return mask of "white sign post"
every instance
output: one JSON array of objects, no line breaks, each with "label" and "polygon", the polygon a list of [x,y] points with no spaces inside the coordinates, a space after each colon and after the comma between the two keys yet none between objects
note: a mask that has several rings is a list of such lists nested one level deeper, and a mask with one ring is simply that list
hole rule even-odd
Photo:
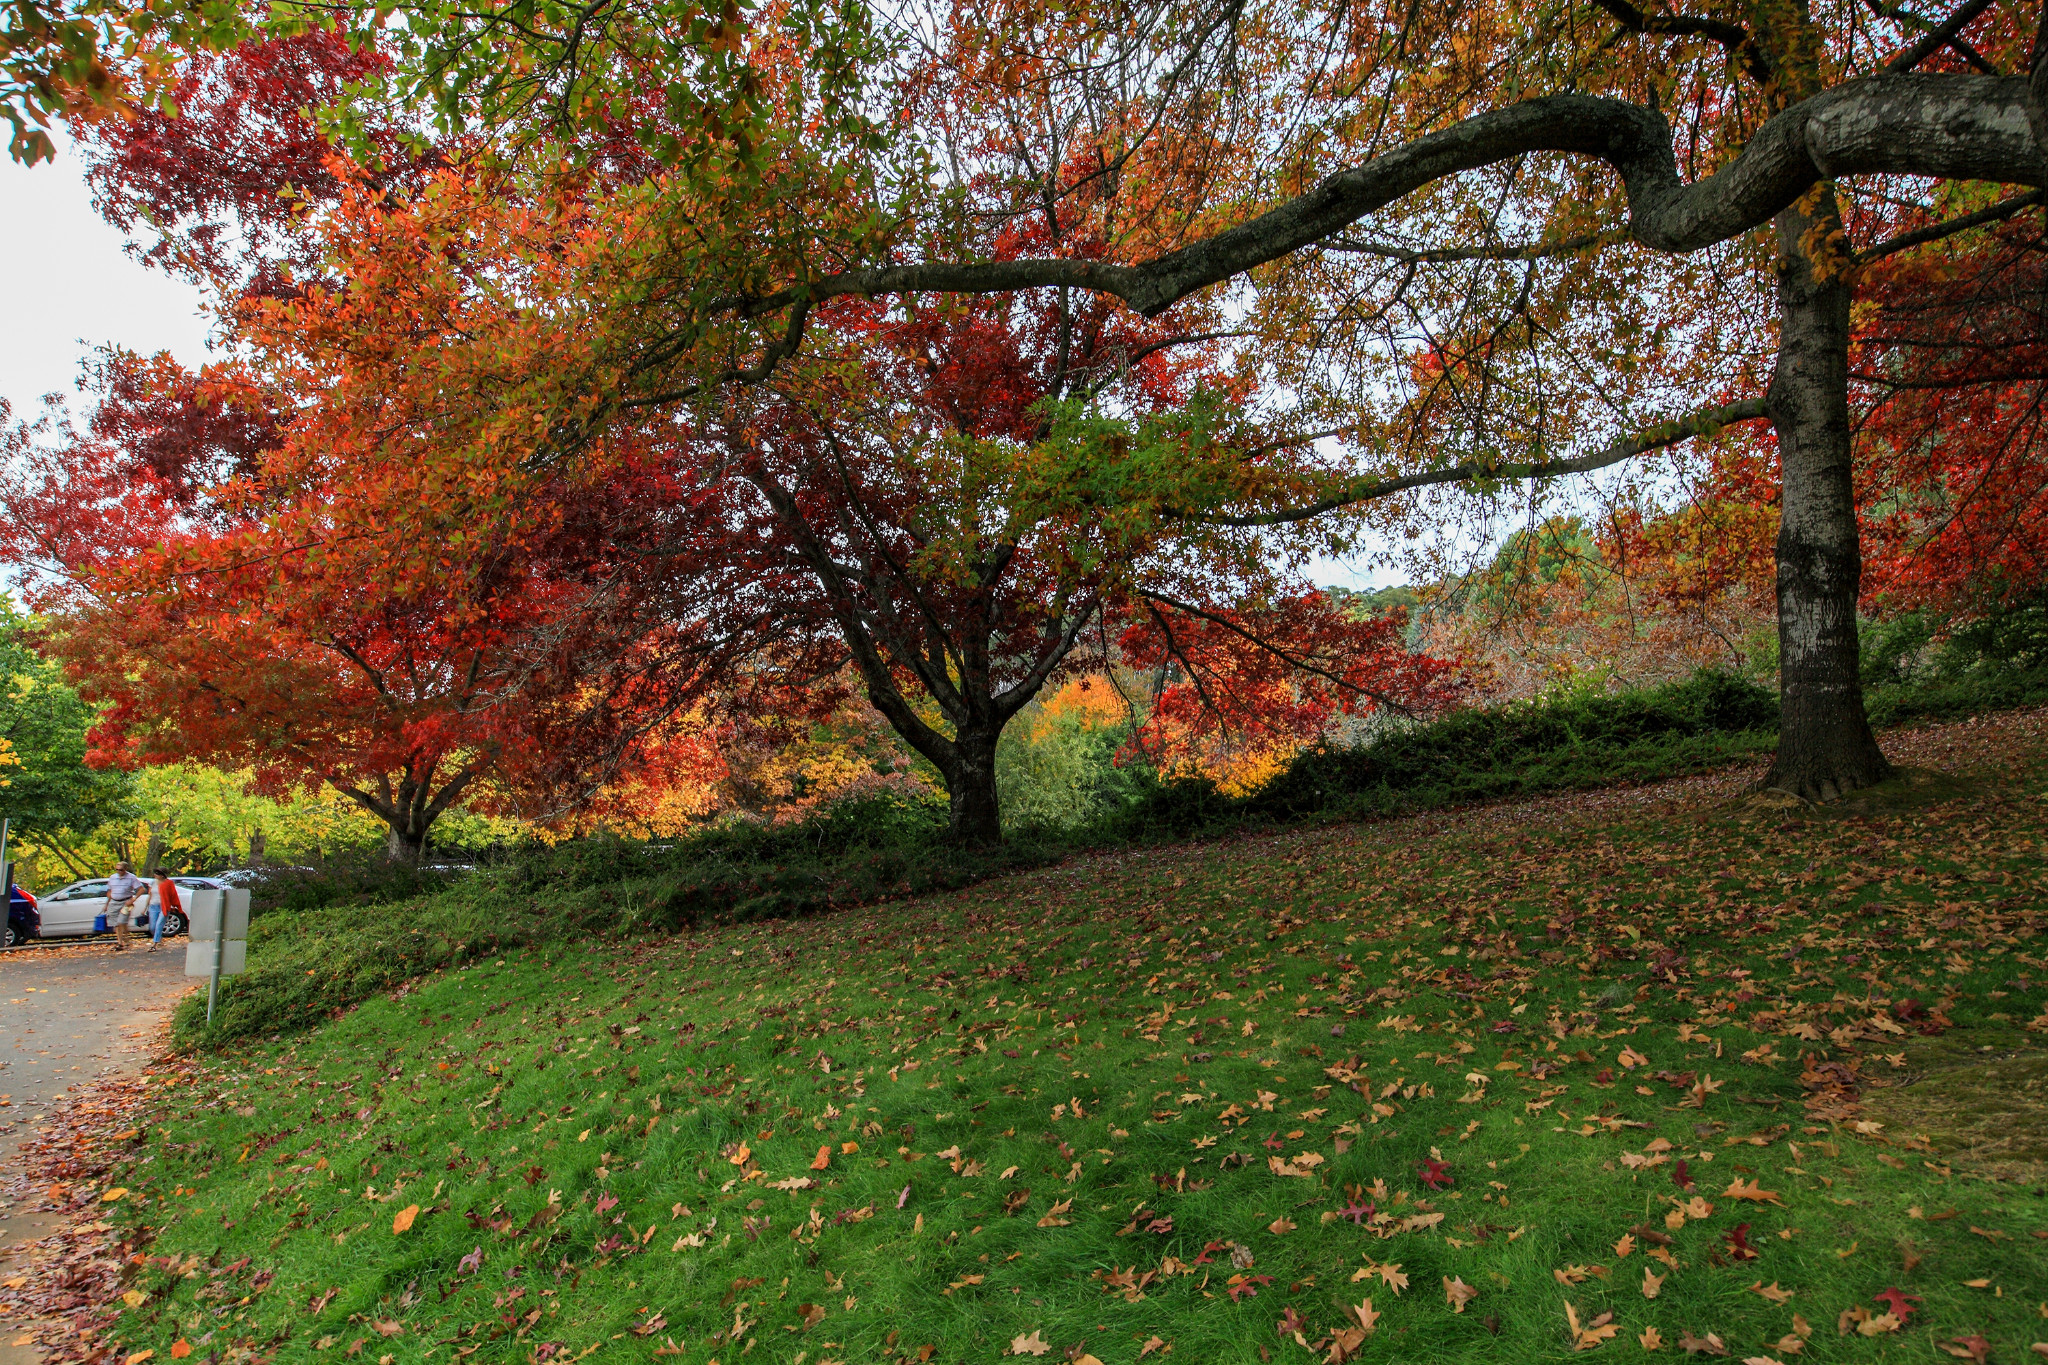
[{"label": "white sign post", "polygon": [[190,892],[188,904],[188,948],[184,975],[209,977],[207,1022],[213,1021],[221,976],[241,974],[246,969],[246,941],[251,895],[245,887],[224,890],[201,889]]}]

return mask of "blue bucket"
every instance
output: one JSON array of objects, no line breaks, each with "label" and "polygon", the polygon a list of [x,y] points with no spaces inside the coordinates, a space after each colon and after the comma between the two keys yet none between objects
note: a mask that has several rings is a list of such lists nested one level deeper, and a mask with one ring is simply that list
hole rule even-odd
[{"label": "blue bucket", "polygon": [[99,933],[107,932],[109,928],[108,917],[103,913],[95,917],[94,928],[94,932]]}]

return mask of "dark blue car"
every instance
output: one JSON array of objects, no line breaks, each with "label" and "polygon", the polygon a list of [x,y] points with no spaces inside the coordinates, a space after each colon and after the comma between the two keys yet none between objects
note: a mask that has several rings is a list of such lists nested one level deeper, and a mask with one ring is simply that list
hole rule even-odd
[{"label": "dark blue car", "polygon": [[10,884],[8,914],[3,947],[12,948],[27,940],[41,936],[41,919],[36,899],[15,884]]}]

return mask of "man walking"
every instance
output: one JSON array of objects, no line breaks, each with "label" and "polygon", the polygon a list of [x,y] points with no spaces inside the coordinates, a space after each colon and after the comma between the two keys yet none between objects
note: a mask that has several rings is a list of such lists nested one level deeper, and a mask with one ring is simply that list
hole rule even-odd
[{"label": "man walking", "polygon": [[122,860],[108,883],[107,917],[115,935],[115,951],[126,950],[133,911],[132,902],[138,893],[146,893],[146,883],[133,875],[130,864]]}]

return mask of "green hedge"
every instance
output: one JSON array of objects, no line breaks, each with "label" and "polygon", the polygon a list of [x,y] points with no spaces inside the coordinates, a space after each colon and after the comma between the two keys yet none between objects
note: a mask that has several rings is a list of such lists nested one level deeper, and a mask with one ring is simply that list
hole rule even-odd
[{"label": "green hedge", "polygon": [[1225,798],[1203,779],[1165,783],[1121,817],[1126,834],[1156,829],[1184,832],[1236,822],[1381,815],[1543,791],[1588,788],[1697,772],[1769,751],[1775,746],[1778,704],[1774,694],[1747,680],[1705,670],[1684,682],[1619,694],[1524,702],[1459,711],[1433,722],[1392,728],[1366,745],[1318,745],[1305,750],[1263,787],[1241,798]]}]

